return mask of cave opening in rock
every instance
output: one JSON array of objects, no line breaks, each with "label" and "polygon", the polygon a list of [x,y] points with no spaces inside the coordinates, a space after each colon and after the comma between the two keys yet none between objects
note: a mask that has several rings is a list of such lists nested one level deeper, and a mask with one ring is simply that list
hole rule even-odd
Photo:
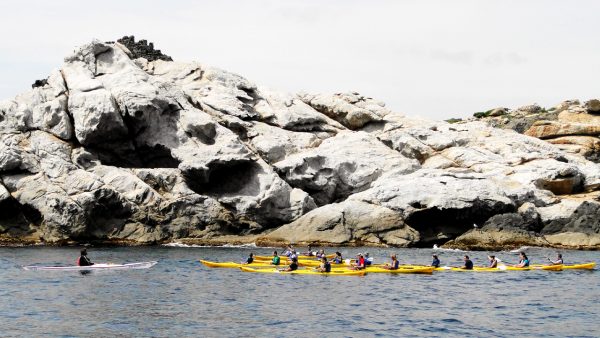
[{"label": "cave opening in rock", "polygon": [[259,183],[257,176],[262,169],[257,163],[248,161],[237,161],[235,162],[219,163],[211,164],[208,171],[204,170],[189,170],[184,173],[185,180],[189,187],[198,194],[204,194],[214,196],[221,196],[231,194],[256,196],[260,191]]},{"label": "cave opening in rock", "polygon": [[120,199],[117,193],[109,190],[99,190],[95,192],[95,202],[89,211],[89,215],[87,219],[86,229],[83,233],[73,236],[73,239],[78,241],[87,240],[92,240],[105,239],[111,234],[120,231],[123,227],[128,218],[132,215],[132,211],[130,207]]},{"label": "cave opening in rock", "polygon": [[100,161],[104,165],[126,168],[178,168],[180,161],[172,156],[170,149],[162,145],[158,144],[153,146],[139,146],[135,149],[128,147],[108,149],[92,148],[85,148],[91,153],[95,155]]},{"label": "cave opening in rock", "polygon": [[24,235],[32,231],[30,225],[38,225],[42,222],[43,218],[40,212],[30,205],[23,205],[13,198],[8,198],[0,202],[0,233],[7,233],[11,235],[18,235],[16,236]]},{"label": "cave opening in rock", "polygon": [[499,203],[492,206],[480,203],[476,203],[468,208],[457,209],[453,208],[443,209],[435,207],[416,211],[411,214],[406,220],[406,224],[418,231],[421,235],[421,241],[415,246],[420,247],[430,247],[434,244],[440,245],[463,234],[467,231],[474,228],[474,225],[482,226],[492,215],[514,211],[514,207]]}]

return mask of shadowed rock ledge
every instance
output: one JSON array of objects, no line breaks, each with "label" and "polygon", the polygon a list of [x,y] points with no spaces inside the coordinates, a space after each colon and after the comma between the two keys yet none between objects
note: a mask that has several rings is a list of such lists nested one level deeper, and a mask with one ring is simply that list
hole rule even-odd
[{"label": "shadowed rock ledge", "polygon": [[[457,124],[412,118],[388,110],[383,103],[357,93],[318,94],[277,92],[255,84],[238,75],[196,62],[177,62],[148,44],[130,38],[112,43],[93,41],[74,50],[60,67],[26,93],[0,103],[0,242],[8,245],[40,243],[57,244],[88,242],[119,244],[150,244],[174,241],[208,244],[255,242],[259,244],[314,243],[335,245],[428,246],[433,244],[482,249],[530,245],[600,249],[600,165],[586,159],[581,152],[571,152],[537,138],[493,127],[479,121]],[[567,129],[558,126],[553,134]]]}]

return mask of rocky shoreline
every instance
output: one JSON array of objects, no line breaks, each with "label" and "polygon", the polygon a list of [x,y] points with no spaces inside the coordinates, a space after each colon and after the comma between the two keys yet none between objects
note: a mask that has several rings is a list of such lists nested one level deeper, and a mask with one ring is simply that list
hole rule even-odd
[{"label": "rocky shoreline", "polygon": [[564,103],[550,112],[531,108],[528,113],[505,111],[487,112],[478,118],[454,123],[413,118],[388,110],[383,103],[357,93],[319,94],[278,92],[257,85],[240,76],[196,62],[176,62],[146,42],[127,37],[116,42],[93,41],[72,51],[60,69],[52,71],[47,79],[36,81],[31,90],[10,100],[0,101],[0,245],[96,243],[118,245],[151,245],[175,241],[201,245],[248,244],[278,246],[292,242],[299,245],[429,247],[434,244],[463,249],[502,249],[528,245],[595,250],[600,248],[600,169],[596,138],[600,135],[600,119],[594,101]]}]

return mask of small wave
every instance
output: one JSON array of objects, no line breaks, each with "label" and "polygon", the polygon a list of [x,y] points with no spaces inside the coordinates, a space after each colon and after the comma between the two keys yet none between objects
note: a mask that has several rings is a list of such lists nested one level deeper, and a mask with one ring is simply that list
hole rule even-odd
[{"label": "small wave", "polygon": [[205,247],[209,247],[211,246],[200,245],[196,245],[194,244],[190,245],[177,242],[174,242],[170,243],[162,244],[162,246],[170,247],[185,248],[192,248]]},{"label": "small wave", "polygon": [[519,252],[528,250],[532,247],[527,246],[523,246],[517,249],[511,250],[510,249],[510,253],[519,253]]},{"label": "small wave", "polygon": [[445,248],[441,248],[436,245],[438,244],[434,244],[433,247],[434,250],[445,251],[460,252],[464,252],[464,250],[459,249]]}]

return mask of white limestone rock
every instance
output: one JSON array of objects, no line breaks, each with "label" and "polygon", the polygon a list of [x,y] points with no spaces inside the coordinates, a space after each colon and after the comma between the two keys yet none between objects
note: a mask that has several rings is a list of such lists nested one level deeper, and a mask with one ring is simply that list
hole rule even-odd
[{"label": "white limestone rock", "polygon": [[298,96],[302,101],[320,112],[337,121],[349,129],[355,130],[360,128],[371,122],[377,121],[381,121],[390,111],[386,109],[384,104],[354,92],[349,93],[339,93],[331,95],[299,93]]},{"label": "white limestone rock", "polygon": [[420,168],[418,162],[407,158],[387,147],[370,134],[363,132],[351,132],[347,131],[325,140],[317,147],[291,155],[274,165],[279,174],[293,186],[306,191],[310,191],[318,206],[334,202],[339,199],[344,199],[352,194],[369,188],[372,182],[388,171],[393,170],[403,175],[412,172]]},{"label": "white limestone rock", "polygon": [[[511,243],[510,236],[536,244],[577,247],[579,238],[592,248],[598,235],[598,200],[580,193],[593,194],[600,188],[600,166],[538,139],[473,122],[454,124],[409,117],[389,111],[382,103],[355,93],[320,95],[283,93],[258,86],[241,76],[195,62],[188,63],[131,59],[132,54],[120,44],[95,41],[75,49],[60,69],[51,73],[45,84],[0,104],[0,201],[0,214],[11,208],[13,223],[0,223],[1,233],[32,236],[49,242],[92,240],[135,243],[152,243],[175,239],[204,240],[230,235],[252,235],[265,232],[264,241],[315,242],[345,245],[382,245],[403,246],[441,244],[465,234],[456,244],[477,247],[478,243]],[[590,119],[579,104],[565,104],[561,116],[575,120]],[[514,221],[525,224],[514,233],[499,229]],[[521,109],[522,114],[540,114],[539,105]],[[469,231],[475,225],[489,224],[484,232]]]}]

